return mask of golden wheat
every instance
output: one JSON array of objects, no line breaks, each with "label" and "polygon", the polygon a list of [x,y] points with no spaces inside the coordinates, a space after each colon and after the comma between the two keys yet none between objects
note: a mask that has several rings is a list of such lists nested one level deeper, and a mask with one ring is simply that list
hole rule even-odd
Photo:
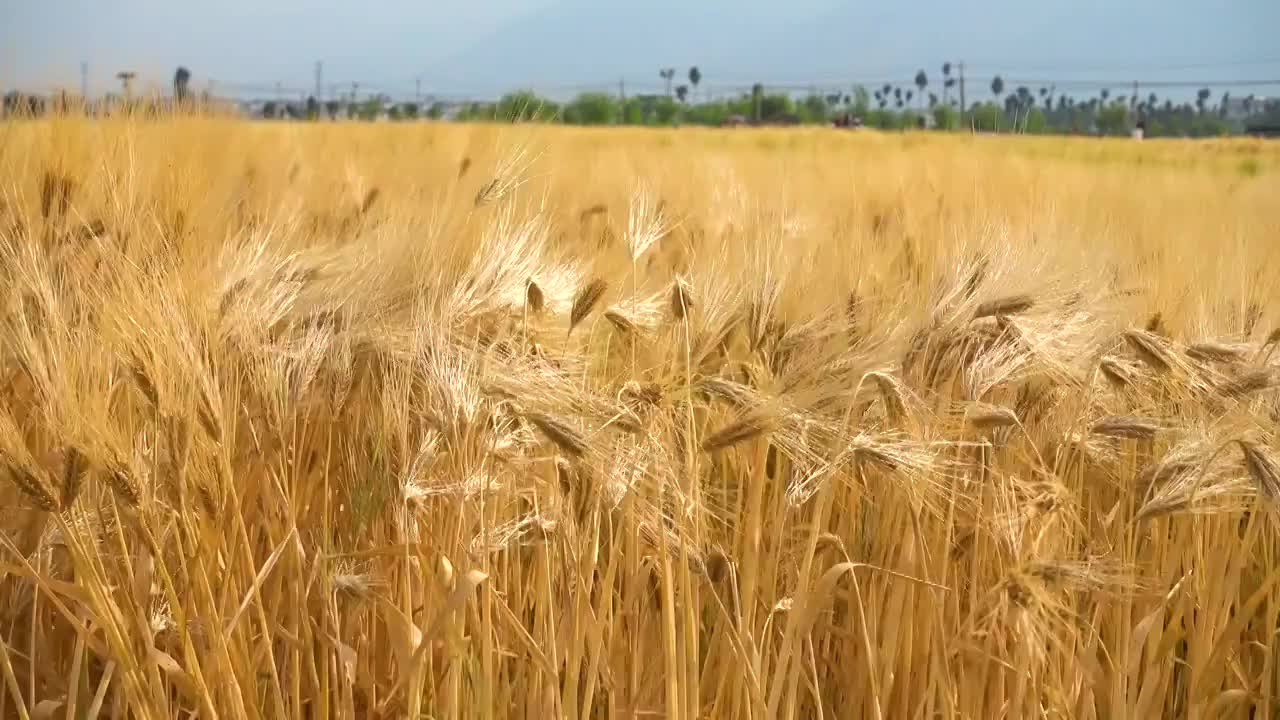
[{"label": "golden wheat", "polygon": [[1258,342],[1280,313],[1269,278],[1280,264],[1280,150],[1257,141],[1137,142],[805,130],[665,131],[466,125],[261,124],[194,118],[11,121],[0,149],[0,461],[0,717],[660,717],[683,718],[1274,717],[1280,710],[1280,543],[1279,330]]}]

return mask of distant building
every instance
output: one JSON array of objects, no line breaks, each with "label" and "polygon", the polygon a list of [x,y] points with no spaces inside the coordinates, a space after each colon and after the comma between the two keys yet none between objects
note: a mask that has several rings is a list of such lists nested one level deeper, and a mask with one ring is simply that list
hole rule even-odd
[{"label": "distant building", "polygon": [[1255,114],[1263,111],[1270,101],[1268,97],[1251,95],[1243,97],[1232,96],[1227,98],[1224,113],[1227,120],[1244,120]]}]

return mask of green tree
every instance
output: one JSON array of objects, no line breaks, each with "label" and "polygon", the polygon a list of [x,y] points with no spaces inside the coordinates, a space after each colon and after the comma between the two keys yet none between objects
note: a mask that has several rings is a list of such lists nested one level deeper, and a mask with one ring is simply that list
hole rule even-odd
[{"label": "green tree", "polygon": [[1043,134],[1048,130],[1049,126],[1048,121],[1043,111],[1038,108],[1032,107],[1027,113],[1023,121],[1023,130],[1028,133],[1035,134]]},{"label": "green tree", "polygon": [[675,87],[675,91],[677,99],[682,104],[686,102],[688,98],[689,86],[684,84]]},{"label": "green tree", "polygon": [[645,101],[637,97],[628,97],[621,110],[621,120],[623,124],[632,125],[641,125],[646,124],[646,108]]},{"label": "green tree", "polygon": [[918,88],[918,95],[923,101],[925,89],[928,85],[928,79],[924,70],[920,69],[915,76],[914,81],[915,86]]},{"label": "green tree", "polygon": [[652,110],[653,122],[660,125],[669,125],[674,124],[679,114],[680,109],[674,98],[668,96],[658,97],[654,103]]},{"label": "green tree", "polygon": [[785,94],[779,93],[764,96],[761,100],[761,112],[764,120],[769,121],[778,120],[786,116],[795,114],[794,104],[791,98]]},{"label": "green tree", "polygon": [[694,95],[696,96],[696,90],[702,78],[702,74],[697,66],[692,66],[688,72],[688,78]]},{"label": "green tree", "polygon": [[1102,107],[1095,120],[1096,128],[1105,135],[1121,135],[1127,131],[1127,115],[1126,108],[1118,103]]},{"label": "green tree", "polygon": [[931,109],[936,127],[941,130],[956,130],[959,126],[959,119],[958,114],[955,109],[945,104],[935,104]]},{"label": "green tree", "polygon": [[813,124],[819,124],[828,122],[830,115],[827,100],[819,94],[811,94],[804,99],[799,108],[799,115],[802,122]]},{"label": "green tree", "polygon": [[864,120],[867,126],[883,130],[901,129],[902,125],[902,118],[900,114],[882,109],[874,109],[869,112]]},{"label": "green tree", "polygon": [[[692,105],[685,109],[683,114],[685,122],[693,124],[709,126],[716,126],[735,113],[730,103],[719,101],[705,102]],[[749,113],[749,109],[744,102],[739,102],[744,115]]]},{"label": "green tree", "polygon": [[859,85],[854,88],[852,107],[853,111],[858,114],[866,114],[870,108],[870,95],[865,87]]},{"label": "green tree", "polygon": [[402,104],[402,114],[408,119],[417,119],[420,112],[420,108],[418,104],[413,102]]},{"label": "green tree", "polygon": [[580,94],[563,108],[563,118],[566,123],[584,125],[605,125],[617,123],[620,113],[619,103],[613,96],[606,93],[594,92]]},{"label": "green tree", "polygon": [[1002,123],[1002,111],[995,103],[981,103],[971,106],[969,116],[975,128],[987,131],[995,131],[999,129]]},{"label": "green tree", "polygon": [[498,120],[513,122],[532,121],[548,121],[554,119],[558,111],[558,107],[553,103],[540,97],[531,90],[519,90],[500,97],[495,110]]},{"label": "green tree", "polygon": [[1003,95],[1005,85],[1004,81],[1000,75],[996,75],[991,82],[991,90],[994,96],[998,99]]}]

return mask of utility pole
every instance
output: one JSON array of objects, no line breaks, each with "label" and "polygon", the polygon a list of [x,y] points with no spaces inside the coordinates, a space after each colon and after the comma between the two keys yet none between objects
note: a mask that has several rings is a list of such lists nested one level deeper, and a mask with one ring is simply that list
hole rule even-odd
[{"label": "utility pole", "polygon": [[89,69],[88,62],[84,61],[80,62],[81,84],[81,94],[82,102],[87,104],[89,99],[88,80],[88,73]]},{"label": "utility pole", "polygon": [[415,103],[421,106],[421,90],[422,78],[420,75],[415,77]]},{"label": "utility pole", "polygon": [[316,61],[315,66],[315,95],[317,102],[322,102],[323,98],[323,61]]},{"label": "utility pole", "polygon": [[965,80],[965,64],[963,60],[958,63],[959,77],[960,109],[960,116],[962,120],[966,111]]}]

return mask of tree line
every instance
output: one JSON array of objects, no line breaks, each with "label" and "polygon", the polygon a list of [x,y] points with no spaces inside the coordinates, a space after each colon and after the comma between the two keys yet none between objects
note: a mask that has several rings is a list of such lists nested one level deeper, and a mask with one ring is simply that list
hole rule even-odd
[{"label": "tree line", "polygon": [[[908,85],[854,86],[846,92],[812,92],[799,97],[789,92],[770,91],[761,83],[734,97],[699,96],[703,73],[695,66],[678,78],[676,68],[660,68],[665,93],[629,95],[587,91],[561,103],[528,90],[513,91],[492,102],[468,102],[455,107],[444,103],[397,102],[383,95],[322,101],[312,96],[301,102],[264,101],[261,106],[261,116],[299,120],[344,119],[451,119],[462,121],[544,122],[577,125],[627,125],[650,126],[756,124],[860,125],[888,130],[918,128],[1004,132],[1124,135],[1140,127],[1147,136],[1219,136],[1242,132],[1249,124],[1280,126],[1280,102],[1251,96],[1233,97],[1227,92],[1216,98],[1209,87],[1199,88],[1193,100],[1178,101],[1155,94],[1112,93],[1106,87],[1087,97],[1057,91],[1056,87],[1008,87],[1000,74],[990,79],[990,95],[974,102],[962,101],[963,89],[951,63],[943,63],[936,83],[921,68]],[[65,110],[70,104],[66,95],[43,98],[11,92],[2,99],[6,114]],[[172,107],[198,107],[212,102],[207,96],[195,98],[190,89],[191,71],[179,66],[173,77]],[[150,111],[163,110],[166,100],[132,100],[125,78],[126,97],[114,103]]]},{"label": "tree line", "polygon": [[933,85],[925,69],[918,70],[910,85],[853,86],[848,92],[809,93],[798,97],[788,92],[769,92],[761,83],[735,97],[698,100],[697,89],[703,75],[697,67],[689,68],[687,84],[671,85],[675,70],[666,67],[658,73],[667,84],[667,94],[626,97],[605,92],[587,92],[561,104],[527,90],[509,93],[495,102],[470,102],[455,116],[462,120],[538,121],[585,125],[626,125],[823,124],[858,124],[888,130],[927,127],[947,130],[970,129],[992,132],[1061,133],[1124,135],[1141,126],[1146,136],[1219,136],[1243,132],[1248,124],[1280,125],[1280,102],[1250,95],[1234,98],[1228,91],[1215,98],[1210,88],[1198,88],[1194,100],[1176,100],[1153,93],[1113,93],[1106,87],[1087,97],[1058,91],[1053,87],[1007,86],[1000,74],[990,79],[990,96],[968,101],[963,109],[951,63],[942,64],[940,81]]}]

